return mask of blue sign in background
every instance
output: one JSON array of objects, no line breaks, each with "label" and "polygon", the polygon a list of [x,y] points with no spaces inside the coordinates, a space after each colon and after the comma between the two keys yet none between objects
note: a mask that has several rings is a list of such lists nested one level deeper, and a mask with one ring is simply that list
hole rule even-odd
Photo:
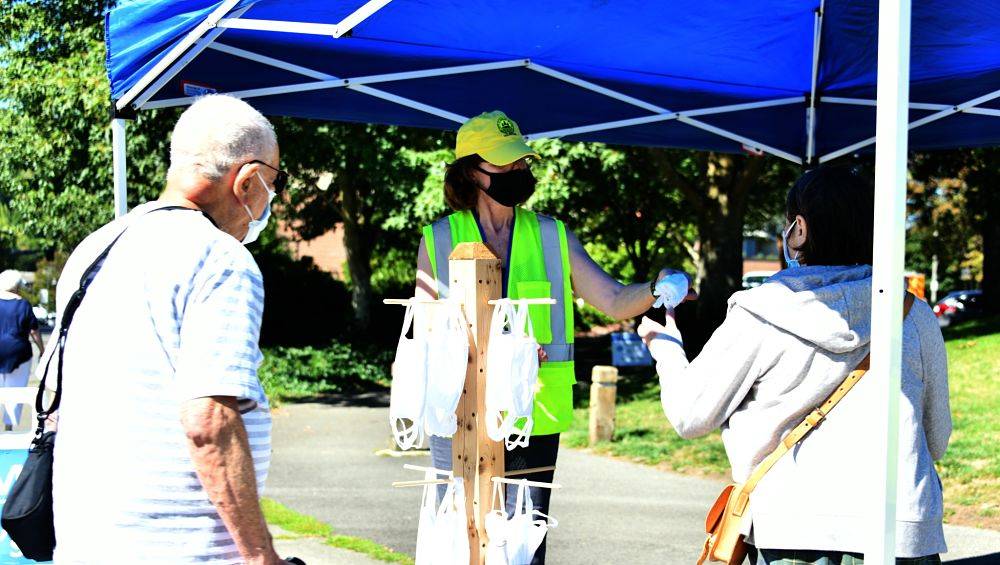
[{"label": "blue sign in background", "polygon": [[612,350],[612,365],[617,367],[638,366],[649,366],[654,363],[648,349],[645,344],[637,334],[633,332],[615,332],[611,334]]},{"label": "blue sign in background", "polygon": [[[7,494],[19,475],[27,456],[27,449],[18,450],[0,450],[0,479],[2,483],[0,487],[0,509],[6,501]],[[32,564],[39,563],[23,557],[19,549],[12,542],[5,531],[0,530],[0,565],[9,565]]]}]

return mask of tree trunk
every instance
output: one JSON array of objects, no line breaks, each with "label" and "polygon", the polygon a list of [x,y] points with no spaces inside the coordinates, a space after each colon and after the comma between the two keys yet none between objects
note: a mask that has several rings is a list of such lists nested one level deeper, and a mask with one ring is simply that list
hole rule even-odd
[{"label": "tree trunk", "polygon": [[351,282],[351,292],[355,323],[359,332],[366,332],[370,329],[372,296],[371,275],[371,255],[372,241],[368,232],[367,223],[362,211],[362,199],[355,184],[346,179],[341,189],[344,226],[344,239]]},{"label": "tree trunk", "polygon": [[697,275],[699,298],[696,304],[696,318],[692,322],[690,334],[684,338],[690,354],[697,354],[726,317],[728,300],[733,293],[741,289],[743,269],[743,239],[744,211],[741,207],[735,210],[711,201],[698,220],[700,248],[698,271]]},{"label": "tree trunk", "polygon": [[741,288],[743,269],[743,232],[748,192],[764,170],[764,160],[760,158],[708,153],[700,157],[698,178],[694,179],[681,175],[673,163],[665,163],[667,178],[679,185],[686,199],[697,214],[699,234],[696,287],[700,296],[694,307],[694,315],[686,314],[678,321],[686,328],[685,345],[689,357],[699,353],[712,334],[725,319],[729,297]]}]

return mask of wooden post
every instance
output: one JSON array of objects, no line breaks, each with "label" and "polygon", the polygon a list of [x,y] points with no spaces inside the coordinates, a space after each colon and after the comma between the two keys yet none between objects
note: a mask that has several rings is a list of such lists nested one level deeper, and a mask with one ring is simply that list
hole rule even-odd
[{"label": "wooden post", "polygon": [[502,285],[501,262],[483,243],[461,243],[454,249],[449,258],[451,296],[462,299],[465,315],[471,327],[470,355],[463,394],[457,410],[457,431],[453,438],[453,472],[464,479],[467,506],[466,510],[470,550],[470,565],[484,565],[486,552],[485,515],[491,510],[492,480],[493,476],[503,476],[505,468],[503,443],[492,441],[487,435],[485,422],[486,354],[493,307],[487,301],[501,298]]},{"label": "wooden post", "polygon": [[612,366],[594,366],[592,370],[592,380],[590,400],[589,443],[592,447],[599,441],[608,441],[612,439],[614,433],[615,423],[616,385],[618,378],[618,369]]}]

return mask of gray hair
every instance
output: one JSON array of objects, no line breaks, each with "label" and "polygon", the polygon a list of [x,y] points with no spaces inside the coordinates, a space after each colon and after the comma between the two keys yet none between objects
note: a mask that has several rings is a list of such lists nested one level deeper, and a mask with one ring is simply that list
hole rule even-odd
[{"label": "gray hair", "polygon": [[244,101],[228,95],[215,94],[201,97],[182,114],[175,126],[171,135],[169,176],[181,171],[195,172],[212,181],[219,181],[234,164],[267,157],[277,149],[277,141],[273,126],[263,115]]},{"label": "gray hair", "polygon": [[9,269],[0,273],[0,291],[9,292],[13,292],[19,289],[25,285],[25,282],[20,272],[16,270]]}]

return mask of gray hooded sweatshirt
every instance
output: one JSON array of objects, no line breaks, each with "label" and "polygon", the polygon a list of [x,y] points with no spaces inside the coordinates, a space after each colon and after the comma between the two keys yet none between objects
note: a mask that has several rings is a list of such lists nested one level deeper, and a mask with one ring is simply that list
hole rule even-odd
[{"label": "gray hooded sweatshirt", "polygon": [[[698,437],[721,427],[734,481],[741,482],[811,410],[823,402],[869,352],[872,268],[811,266],[782,271],[757,288],[735,294],[730,300],[728,316],[696,359],[689,364],[681,346],[681,335],[668,317],[665,333],[649,345],[660,377],[662,406],[667,417],[682,438]],[[866,375],[831,412],[827,419],[772,468],[751,496],[751,541],[760,548],[864,552],[872,529],[872,498],[884,456],[875,452],[870,431],[884,425],[885,407],[875,406],[875,375]],[[942,528],[942,491],[933,462],[943,457],[951,431],[945,347],[936,319],[928,304],[917,300],[904,323],[897,494],[897,557],[917,557],[947,551]]]}]

